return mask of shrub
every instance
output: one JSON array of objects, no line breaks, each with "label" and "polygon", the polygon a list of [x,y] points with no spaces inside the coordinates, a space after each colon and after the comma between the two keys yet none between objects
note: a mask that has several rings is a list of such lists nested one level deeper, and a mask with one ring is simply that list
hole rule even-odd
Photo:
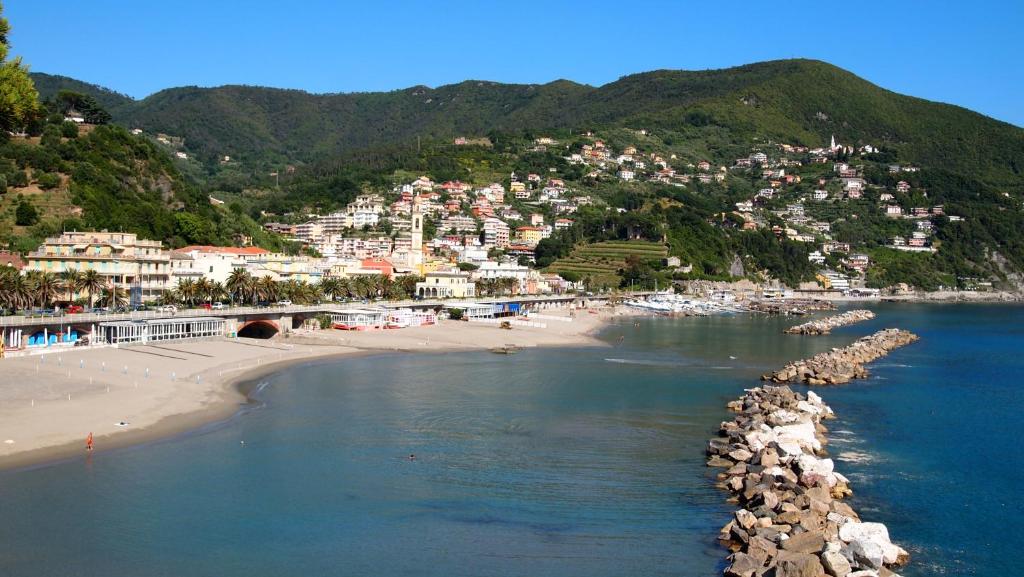
[{"label": "shrub", "polygon": [[57,188],[61,183],[61,179],[59,175],[55,173],[43,173],[37,177],[37,182],[40,188],[46,190]]},{"label": "shrub", "polygon": [[79,133],[79,128],[77,124],[69,121],[65,121],[60,125],[61,131],[61,135],[66,138],[76,138]]},{"label": "shrub", "polygon": [[463,310],[458,308],[449,308],[448,311],[449,319],[454,320],[463,320]]}]

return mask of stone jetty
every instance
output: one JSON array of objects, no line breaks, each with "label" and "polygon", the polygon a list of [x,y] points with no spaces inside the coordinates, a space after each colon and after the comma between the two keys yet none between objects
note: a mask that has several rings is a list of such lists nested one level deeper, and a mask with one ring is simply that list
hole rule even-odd
[{"label": "stone jetty", "polygon": [[721,531],[718,539],[732,551],[724,574],[728,577],[877,577],[894,576],[892,569],[907,563],[910,554],[890,541],[886,525],[864,521],[843,499],[851,493],[848,479],[835,470],[833,461],[825,456],[826,431],[822,421],[833,417],[833,411],[811,390],[805,395],[793,391],[787,386],[766,385],[748,391],[744,396],[728,405],[736,414],[733,420],[722,423],[718,437],[710,439],[707,448],[708,466],[723,469],[718,475],[719,486],[734,495],[729,499],[740,507]]},{"label": "stone jetty", "polygon": [[869,374],[864,365],[886,355],[892,350],[917,341],[920,337],[907,331],[898,329],[886,329],[860,339],[848,346],[817,354],[810,358],[790,363],[778,371],[762,376],[762,380],[778,383],[799,383],[811,385],[829,385],[847,383],[854,379],[866,378]]},{"label": "stone jetty", "polygon": [[746,305],[747,310],[751,312],[757,312],[772,315],[805,315],[815,311],[821,311],[836,310],[836,305],[830,301],[811,299],[784,299],[780,300],[774,299],[772,300],[756,300],[752,301]]},{"label": "stone jetty", "polygon": [[866,310],[852,310],[844,313],[805,323],[788,328],[784,332],[788,334],[815,335],[821,335],[830,334],[832,329],[848,325],[867,320],[873,319],[875,315],[872,311]]}]

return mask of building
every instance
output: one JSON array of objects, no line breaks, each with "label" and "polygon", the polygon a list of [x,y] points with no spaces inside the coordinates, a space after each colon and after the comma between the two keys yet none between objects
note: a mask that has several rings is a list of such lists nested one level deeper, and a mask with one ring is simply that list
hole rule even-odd
[{"label": "building", "polygon": [[483,223],[484,237],[484,244],[498,248],[504,248],[508,246],[510,241],[510,228],[506,223],[496,218],[486,218]]},{"label": "building", "polygon": [[24,268],[25,264],[19,255],[6,250],[0,250],[0,270],[4,267],[11,267],[19,271]]},{"label": "building", "polygon": [[473,272],[473,279],[478,281],[481,280],[493,280],[501,278],[511,278],[516,280],[517,284],[516,292],[521,294],[526,292],[526,285],[530,272],[530,268],[513,262],[500,262],[488,261],[480,264],[479,268]]},{"label": "building", "polygon": [[416,295],[422,298],[470,298],[475,296],[475,283],[470,282],[470,273],[455,271],[434,271],[426,273],[424,281],[416,283]]},{"label": "building", "polygon": [[526,226],[521,226],[516,229],[518,241],[529,246],[536,246],[544,237],[544,230],[542,227]]},{"label": "building", "polygon": [[247,259],[269,254],[267,250],[254,247],[245,247],[190,246],[170,252],[171,274],[171,289],[183,280],[197,280],[204,277],[212,282],[225,283],[232,272],[237,269],[245,269]]},{"label": "building", "polygon": [[[103,276],[107,283],[125,291],[134,304],[154,300],[168,287],[171,273],[170,254],[164,250],[160,241],[139,239],[135,233],[87,232],[64,232],[61,236],[47,238],[37,250],[29,254],[25,269],[56,273],[66,270],[88,271],[95,270]],[[85,296],[84,291],[72,295],[73,300]]]}]

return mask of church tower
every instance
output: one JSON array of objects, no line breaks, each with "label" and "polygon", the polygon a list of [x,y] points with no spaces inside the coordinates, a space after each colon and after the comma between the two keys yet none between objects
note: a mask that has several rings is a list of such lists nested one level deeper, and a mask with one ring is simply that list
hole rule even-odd
[{"label": "church tower", "polygon": [[422,272],[423,250],[423,216],[421,211],[419,195],[417,195],[413,200],[411,215],[411,246],[408,258],[408,267],[413,270],[418,274]]}]

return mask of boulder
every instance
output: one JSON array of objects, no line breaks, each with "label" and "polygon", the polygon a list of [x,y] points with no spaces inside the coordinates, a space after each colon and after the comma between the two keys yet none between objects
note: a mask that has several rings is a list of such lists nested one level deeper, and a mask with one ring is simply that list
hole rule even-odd
[{"label": "boulder", "polygon": [[[909,554],[903,549],[890,541],[886,526],[881,523],[844,523],[839,530],[839,536],[841,540],[851,545],[851,551],[853,543],[860,543],[862,550],[871,555],[871,560],[875,560],[875,553],[876,549],[881,552],[881,562],[867,567],[878,570],[883,564],[890,565],[901,565],[909,561]],[[870,544],[874,546],[865,545]]]},{"label": "boulder", "polygon": [[757,517],[749,511],[745,509],[738,509],[735,514],[736,520],[740,527],[744,529],[751,529],[757,522]]},{"label": "boulder", "polygon": [[822,563],[827,573],[834,577],[847,577],[852,570],[850,563],[839,551],[825,551],[821,556]]},{"label": "boulder", "polygon": [[784,550],[802,553],[808,553],[817,554],[824,548],[825,542],[822,530],[813,530],[791,535],[789,539],[783,541],[782,546]]},{"label": "boulder", "polygon": [[737,552],[732,555],[730,565],[725,569],[724,574],[727,577],[753,577],[764,564],[754,557],[745,553]]},{"label": "boulder", "polygon": [[826,574],[817,556],[811,554],[785,551],[780,551],[776,559],[775,577],[821,577]]}]

